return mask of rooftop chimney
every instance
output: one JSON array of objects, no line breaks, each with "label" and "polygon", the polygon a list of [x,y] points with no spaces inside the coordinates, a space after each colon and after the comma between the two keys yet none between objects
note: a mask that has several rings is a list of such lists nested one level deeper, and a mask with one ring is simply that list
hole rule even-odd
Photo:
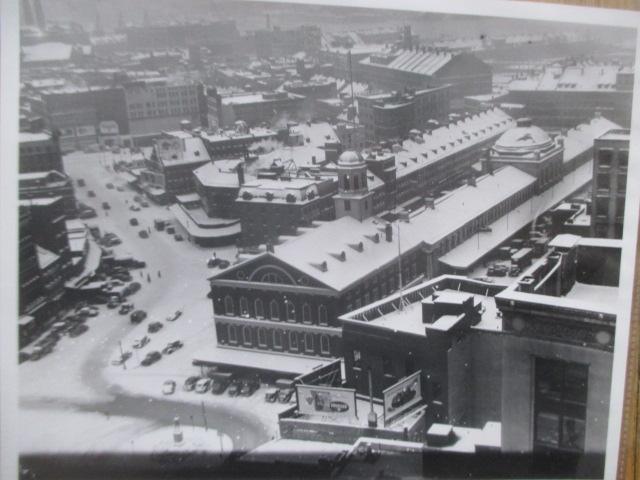
[{"label": "rooftop chimney", "polygon": [[385,226],[385,238],[387,242],[392,242],[393,238],[393,229],[391,224],[389,223],[388,222]]}]

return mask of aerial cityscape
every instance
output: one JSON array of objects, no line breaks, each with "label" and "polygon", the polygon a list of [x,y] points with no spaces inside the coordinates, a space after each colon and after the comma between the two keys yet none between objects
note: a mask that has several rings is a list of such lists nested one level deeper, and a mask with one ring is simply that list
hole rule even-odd
[{"label": "aerial cityscape", "polygon": [[607,450],[616,325],[621,313],[621,273],[637,31],[629,28],[448,14],[223,0],[139,1],[20,0],[19,188],[19,431],[20,478],[187,478],[602,478]]}]

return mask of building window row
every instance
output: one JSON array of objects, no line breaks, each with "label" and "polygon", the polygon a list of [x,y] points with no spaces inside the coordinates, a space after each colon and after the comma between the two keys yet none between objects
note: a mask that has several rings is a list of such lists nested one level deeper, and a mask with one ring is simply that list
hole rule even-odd
[{"label": "building window row", "polygon": [[306,354],[327,356],[331,354],[331,341],[329,335],[309,332],[286,331],[281,329],[272,329],[264,327],[257,327],[246,325],[227,324],[217,331],[222,334],[220,339],[221,343],[227,343],[232,346],[242,346],[248,348],[255,348]]},{"label": "building window row", "polygon": [[[239,309],[237,312],[234,298],[230,295],[225,295],[223,304],[225,316],[233,316],[250,317],[253,313],[253,317],[259,319],[265,319],[265,304],[261,298],[255,299],[253,303],[253,312],[251,312],[249,306],[249,300],[244,296],[240,297],[238,304]],[[285,316],[285,321],[292,323],[298,323],[300,319],[294,302],[285,299],[283,311]],[[274,321],[281,321],[281,304],[277,299],[272,299],[268,304],[268,319]],[[313,324],[314,322],[312,306],[306,302],[302,304],[301,313],[301,322],[307,324]],[[324,326],[328,325],[328,311],[325,305],[321,304],[316,308],[317,319],[317,323]]]}]

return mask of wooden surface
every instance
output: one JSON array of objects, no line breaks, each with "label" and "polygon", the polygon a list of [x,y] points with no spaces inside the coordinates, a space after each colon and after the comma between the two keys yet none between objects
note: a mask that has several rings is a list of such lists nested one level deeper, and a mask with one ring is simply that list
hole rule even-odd
[{"label": "wooden surface", "polygon": [[[636,271],[633,288],[634,292],[629,340],[629,353],[622,426],[620,450],[617,473],[617,480],[640,480],[640,353],[640,237],[638,243],[639,248],[636,257]],[[640,10],[640,0],[532,0],[547,3],[554,3],[594,7],[618,8],[632,10]]]}]

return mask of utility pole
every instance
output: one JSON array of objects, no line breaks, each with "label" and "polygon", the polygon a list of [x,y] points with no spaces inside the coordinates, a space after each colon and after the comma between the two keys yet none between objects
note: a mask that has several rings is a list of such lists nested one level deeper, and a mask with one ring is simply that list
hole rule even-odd
[{"label": "utility pole", "polygon": [[205,410],[204,401],[201,401],[202,412],[205,429],[205,431],[208,431],[208,427],[206,414]]},{"label": "utility pole", "polygon": [[368,415],[368,426],[371,428],[377,428],[377,416],[374,410],[373,404],[372,385],[372,376],[371,367],[368,370],[368,377],[369,395],[370,411]]}]

